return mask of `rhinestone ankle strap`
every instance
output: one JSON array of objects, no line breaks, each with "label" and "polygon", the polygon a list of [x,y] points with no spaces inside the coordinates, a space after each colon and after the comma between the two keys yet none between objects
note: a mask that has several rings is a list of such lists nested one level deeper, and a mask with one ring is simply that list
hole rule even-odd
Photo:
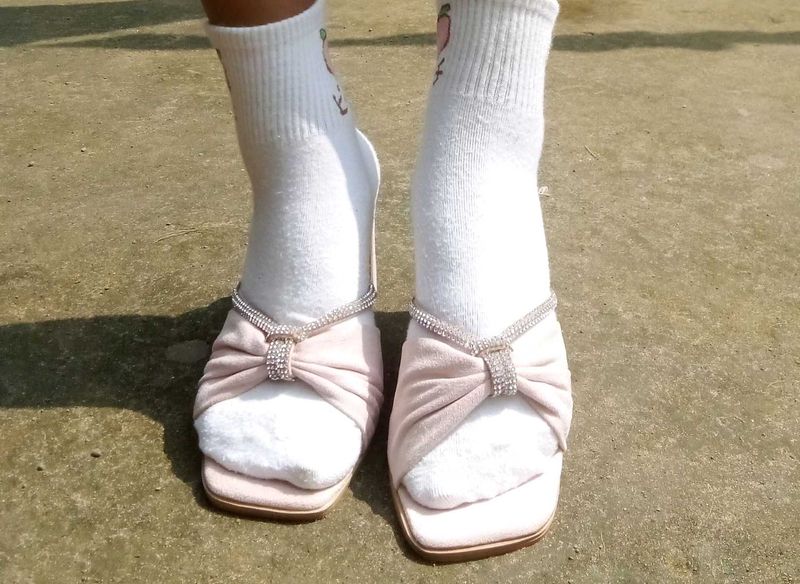
[{"label": "rhinestone ankle strap", "polygon": [[512,342],[542,321],[557,305],[556,296],[554,292],[546,301],[515,322],[498,335],[489,338],[481,339],[470,335],[458,327],[444,321],[422,309],[413,301],[409,308],[410,316],[423,328],[455,344],[472,355],[481,357],[485,362],[490,375],[494,397],[502,395],[514,395],[517,391],[516,371],[511,356]]},{"label": "rhinestone ankle strap", "polygon": [[374,285],[370,284],[368,290],[357,300],[334,309],[318,319],[301,326],[295,326],[278,323],[248,303],[240,294],[238,286],[232,293],[233,309],[264,334],[267,345],[265,361],[267,368],[267,379],[271,381],[287,381],[294,380],[291,368],[291,355],[296,344],[332,325],[343,321],[371,307],[375,302],[377,295]]}]

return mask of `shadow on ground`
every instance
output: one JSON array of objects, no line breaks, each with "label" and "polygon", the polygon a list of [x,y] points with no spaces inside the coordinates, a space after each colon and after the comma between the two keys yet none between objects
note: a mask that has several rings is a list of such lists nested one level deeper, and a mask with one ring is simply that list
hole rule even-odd
[{"label": "shadow on ground", "polygon": [[[657,33],[642,31],[612,33],[591,33],[555,36],[552,49],[559,51],[578,52],[604,52],[618,50],[649,48],[671,48],[704,51],[720,51],[730,49],[741,44],[771,44],[800,45],[800,31],[792,31],[771,33],[752,31],[710,31],[679,33]],[[47,46],[141,50],[185,50],[211,48],[205,36],[195,35],[143,34],[123,35],[97,39],[55,43]],[[417,33],[368,38],[333,39],[330,44],[335,47],[372,46],[398,46],[435,45],[434,34]]]},{"label": "shadow on ground", "polygon": [[[202,373],[205,357],[188,364],[167,359],[167,348],[189,340],[201,340],[210,345],[220,329],[230,305],[229,299],[220,299],[208,305],[174,317],[127,315],[60,320],[0,326],[0,345],[4,353],[0,371],[0,408],[20,408],[107,407],[138,411],[162,425],[164,433],[164,451],[176,476],[192,487],[198,502],[205,505],[199,485],[200,458],[192,425],[191,413],[197,382]],[[388,407],[384,412],[375,438],[351,486],[354,496],[366,502],[374,512],[393,525],[394,518],[385,477],[389,475],[385,458]],[[390,404],[396,380],[400,349],[408,321],[406,312],[378,312],[375,318],[382,332],[383,353],[387,356],[385,364],[386,404]]]},{"label": "shadow on ground", "polygon": [[[143,50],[189,50],[210,48],[208,41],[203,35],[182,35],[155,33],[131,33],[74,41],[63,41],[69,37],[109,33],[129,29],[199,19],[204,16],[199,2],[172,1],[168,2],[154,2],[147,0],[129,0],[120,2],[106,2],[64,5],[11,6],[0,7],[0,48],[37,42],[56,41],[45,46]],[[741,44],[800,44],[800,31],[767,32],[748,30],[711,30],[694,32],[668,33],[637,31],[559,35],[554,39],[553,48],[560,51],[583,52],[598,52],[642,48],[672,48],[705,51],[717,51],[729,49]],[[435,35],[431,32],[360,38],[332,39],[331,45],[340,47],[363,46],[400,46],[435,45]]]},{"label": "shadow on ground", "polygon": [[0,46],[13,46],[32,42],[52,40],[73,36],[110,33],[119,30],[164,24],[200,18],[204,15],[199,2],[172,1],[129,0],[121,2],[106,2],[60,5],[51,4],[28,6],[8,6],[0,7]]}]

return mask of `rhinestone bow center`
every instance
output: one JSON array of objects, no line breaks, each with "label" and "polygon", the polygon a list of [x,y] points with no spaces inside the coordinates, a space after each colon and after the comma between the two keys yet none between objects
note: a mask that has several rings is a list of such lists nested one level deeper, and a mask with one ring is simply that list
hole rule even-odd
[{"label": "rhinestone bow center", "polygon": [[548,314],[556,308],[557,302],[556,297],[553,292],[548,299],[508,327],[500,334],[490,338],[481,339],[470,335],[458,327],[442,320],[421,308],[413,301],[409,308],[410,315],[420,326],[460,347],[468,353],[482,358],[487,367],[492,388],[492,397],[513,395],[517,393],[517,372],[511,356],[512,348],[511,343],[546,318]]},{"label": "rhinestone bow center", "polygon": [[289,335],[271,335],[266,337],[267,346],[265,354],[266,376],[268,381],[290,381],[294,380],[291,364],[291,359],[295,346],[298,341],[296,337]]},{"label": "rhinestone bow center", "polygon": [[517,376],[516,371],[511,354],[511,346],[507,344],[501,344],[485,349],[478,354],[484,361],[487,367],[490,377],[492,388],[492,397],[503,396],[510,396],[517,393]]},{"label": "rhinestone bow center", "polygon": [[233,309],[264,334],[266,345],[264,360],[266,367],[266,377],[268,381],[291,381],[295,379],[292,370],[291,361],[296,344],[371,307],[376,300],[376,291],[374,286],[370,285],[367,291],[355,301],[336,308],[314,321],[300,326],[293,326],[279,323],[248,303],[241,295],[237,287],[232,294]]}]

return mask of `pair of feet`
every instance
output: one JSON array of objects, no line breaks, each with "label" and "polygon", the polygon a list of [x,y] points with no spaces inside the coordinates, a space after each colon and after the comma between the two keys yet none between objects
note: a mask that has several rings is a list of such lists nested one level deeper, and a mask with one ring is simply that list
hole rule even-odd
[{"label": "pair of feet", "polygon": [[[549,304],[530,329],[516,326],[506,337],[494,338],[550,297],[549,269],[536,181],[543,132],[542,113],[544,71],[557,5],[553,0],[454,0],[440,9],[439,55],[412,192],[418,309],[406,342],[390,427],[390,464],[393,487],[404,526],[420,550],[464,549],[497,541],[528,541],[553,513],[571,405],[569,379],[560,328]],[[280,508],[309,516],[340,494],[373,432],[382,399],[379,341],[369,309],[317,328],[315,320],[356,299],[370,289],[372,227],[378,176],[374,153],[357,130],[326,53],[322,0],[305,12],[286,21],[254,28],[207,27],[227,75],[242,153],[254,190],[254,216],[238,302],[217,341],[198,394],[196,425],[207,463],[203,476],[212,497],[281,515]],[[464,527],[453,537],[452,520],[478,524],[493,516],[506,527],[497,531]],[[517,527],[511,519],[521,493],[538,499]],[[448,517],[443,525],[431,524],[429,510]],[[499,388],[515,395],[486,399]]]},{"label": "pair of feet", "polygon": [[[424,310],[416,300],[411,307],[412,322],[404,348],[389,430],[389,463],[395,504],[408,540],[423,556],[435,561],[455,561],[506,552],[535,542],[544,534],[556,509],[562,456],[571,415],[570,379],[560,329],[554,314],[555,296],[551,297],[493,337],[481,338]],[[237,512],[291,520],[315,519],[325,513],[343,492],[375,429],[383,400],[380,338],[371,310],[377,294],[372,284],[361,297],[300,325],[278,322],[249,302],[237,288],[233,295],[233,307],[216,342],[199,389],[195,407],[196,425],[204,454],[203,481],[209,498],[220,507]],[[364,153],[375,155],[362,136]]]}]

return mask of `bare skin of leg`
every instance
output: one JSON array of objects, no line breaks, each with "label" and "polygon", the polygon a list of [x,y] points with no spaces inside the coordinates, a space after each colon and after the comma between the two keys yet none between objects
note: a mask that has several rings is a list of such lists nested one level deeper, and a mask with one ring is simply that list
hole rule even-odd
[{"label": "bare skin of leg", "polygon": [[299,14],[307,9],[313,4],[315,0],[202,0],[203,7],[211,25],[238,27],[257,26],[280,21]]}]

